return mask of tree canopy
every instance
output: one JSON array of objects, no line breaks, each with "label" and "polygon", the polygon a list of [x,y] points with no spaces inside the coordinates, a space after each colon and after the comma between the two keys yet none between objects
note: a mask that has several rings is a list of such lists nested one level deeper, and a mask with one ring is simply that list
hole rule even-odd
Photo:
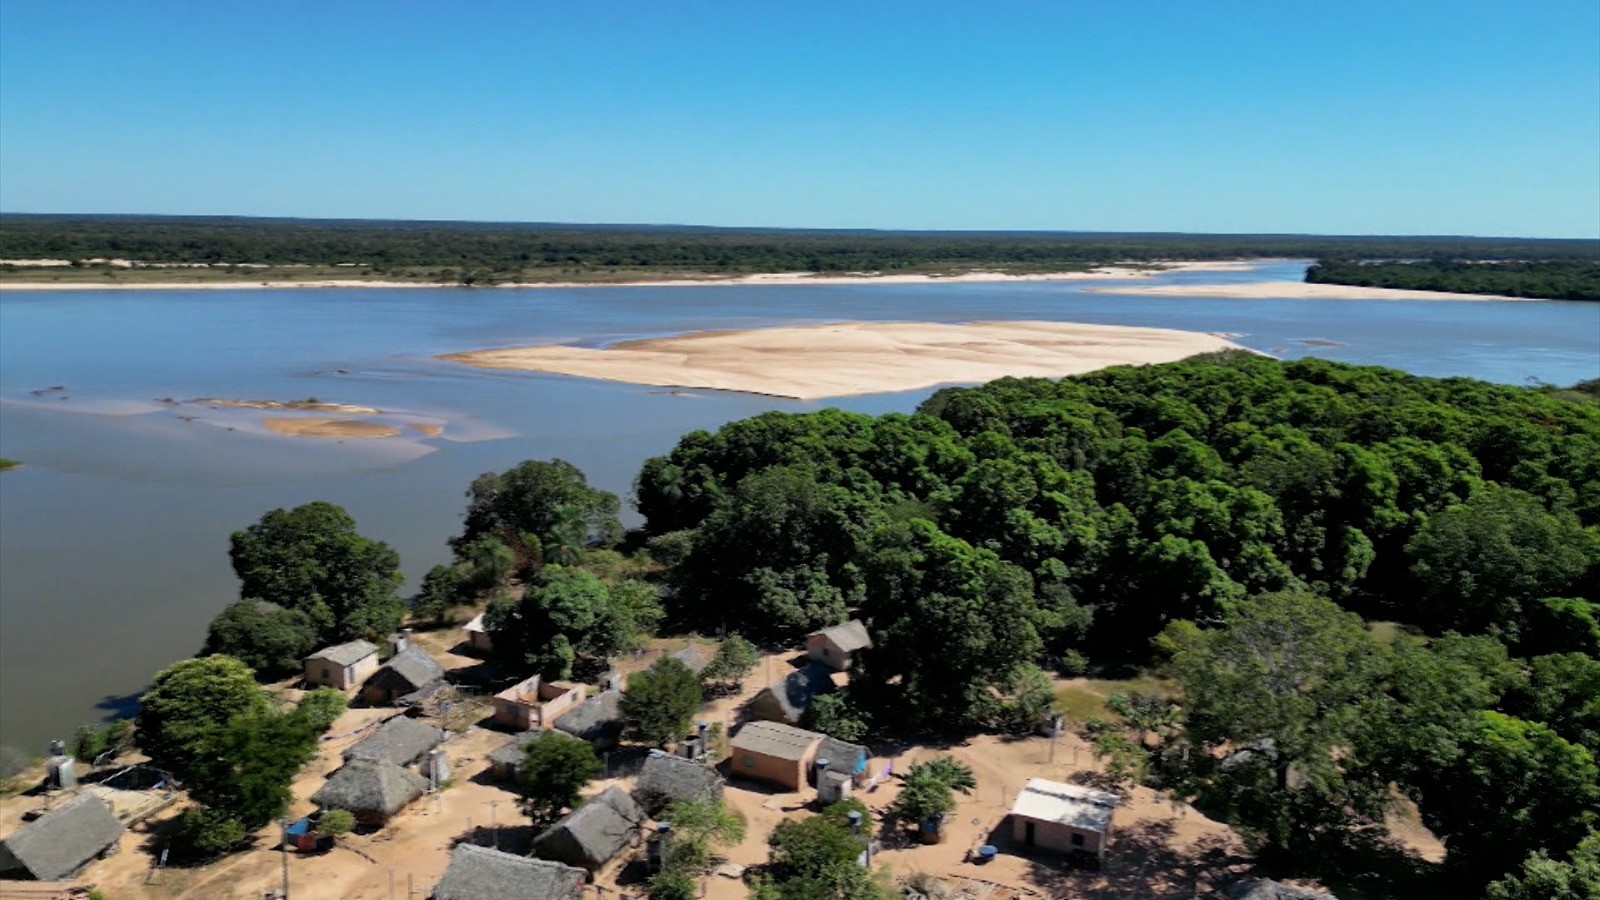
[{"label": "tree canopy", "polygon": [[553,565],[542,568],[531,578],[521,600],[502,598],[491,602],[484,619],[496,655],[520,667],[527,667],[550,679],[572,677],[573,666],[580,656],[602,659],[631,647],[638,631],[631,604],[594,575],[582,570]]},{"label": "tree canopy", "polygon": [[627,734],[644,743],[661,746],[686,734],[702,701],[702,691],[699,679],[684,663],[671,657],[662,657],[645,670],[630,676],[627,689],[621,700],[621,710]]},{"label": "tree canopy", "polygon": [[476,562],[470,549],[481,539],[492,538],[511,550],[520,569],[530,573],[546,562],[571,564],[577,561],[576,554],[589,544],[608,545],[620,538],[622,528],[616,518],[620,505],[615,495],[590,487],[583,472],[569,462],[558,459],[548,461],[527,460],[502,473],[485,473],[473,481],[468,491],[469,503],[462,532],[451,544],[464,562]]}]

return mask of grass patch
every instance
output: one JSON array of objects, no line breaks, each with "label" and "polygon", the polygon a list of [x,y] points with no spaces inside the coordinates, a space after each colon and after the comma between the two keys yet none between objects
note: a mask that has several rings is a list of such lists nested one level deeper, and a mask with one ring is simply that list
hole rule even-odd
[{"label": "grass patch", "polygon": [[1092,718],[1112,720],[1118,718],[1106,707],[1106,698],[1119,693],[1136,693],[1172,700],[1178,693],[1176,682],[1147,673],[1142,673],[1126,679],[1070,679],[1056,690],[1057,709],[1068,722],[1080,723]]}]

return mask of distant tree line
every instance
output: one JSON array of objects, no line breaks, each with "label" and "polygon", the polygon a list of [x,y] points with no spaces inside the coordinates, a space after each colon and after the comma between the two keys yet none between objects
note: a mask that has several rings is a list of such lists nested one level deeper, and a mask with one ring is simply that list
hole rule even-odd
[{"label": "distant tree line", "polygon": [[356,265],[375,273],[444,268],[485,281],[577,270],[663,270],[687,273],[818,272],[957,269],[983,267],[1036,270],[1071,269],[1119,261],[1269,257],[1410,258],[1452,256],[1514,260],[1600,258],[1600,242],[1580,240],[1270,235],[1195,235],[1166,233],[934,232],[749,229],[450,222],[0,214],[0,259],[119,259],[167,263],[243,263],[273,265]]},{"label": "distant tree line", "polygon": [[1600,301],[1600,261],[1584,259],[1513,260],[1501,257],[1507,261],[1480,261],[1450,258],[1397,261],[1367,261],[1344,258],[1324,258],[1307,269],[1306,282],[1493,295],[1528,298],[1588,301]]}]

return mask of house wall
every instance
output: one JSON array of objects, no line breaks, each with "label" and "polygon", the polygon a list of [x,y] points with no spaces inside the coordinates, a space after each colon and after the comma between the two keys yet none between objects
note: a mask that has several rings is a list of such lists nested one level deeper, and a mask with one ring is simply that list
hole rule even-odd
[{"label": "house wall", "polygon": [[318,659],[310,659],[305,662],[303,676],[307,684],[331,687],[342,690],[348,690],[360,684],[373,674],[379,667],[378,654],[373,653],[349,666],[341,667],[328,660]]},{"label": "house wall", "polygon": [[812,635],[807,638],[807,654],[810,659],[824,664],[836,671],[846,671],[849,667],[849,655],[825,635]]},{"label": "house wall", "polygon": [[816,750],[813,745],[799,761],[741,749],[734,749],[730,757],[729,773],[736,776],[775,784],[797,792],[807,783],[806,773],[810,770]]},{"label": "house wall", "polygon": [[[1104,836],[1095,832],[1077,828],[1057,822],[1039,820],[1012,814],[1012,837],[1017,844],[1027,846],[1028,823],[1033,825],[1033,847],[1064,853],[1083,852],[1103,857],[1104,851]],[[1074,844],[1073,835],[1081,836],[1082,844]]]},{"label": "house wall", "polygon": [[469,646],[476,651],[487,653],[492,651],[492,641],[490,635],[486,632],[475,632],[468,632]]},{"label": "house wall", "polygon": [[521,732],[538,727],[550,727],[558,717],[580,704],[585,699],[582,688],[540,684],[536,676],[493,698],[494,722]]}]

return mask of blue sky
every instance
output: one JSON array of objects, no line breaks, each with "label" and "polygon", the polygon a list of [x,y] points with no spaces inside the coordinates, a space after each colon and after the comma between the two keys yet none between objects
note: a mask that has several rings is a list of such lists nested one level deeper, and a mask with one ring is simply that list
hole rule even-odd
[{"label": "blue sky", "polygon": [[93,2],[0,0],[0,208],[8,211],[221,214],[827,227],[1423,233],[1600,237],[1600,3],[1586,2],[1039,2],[604,2]]}]

